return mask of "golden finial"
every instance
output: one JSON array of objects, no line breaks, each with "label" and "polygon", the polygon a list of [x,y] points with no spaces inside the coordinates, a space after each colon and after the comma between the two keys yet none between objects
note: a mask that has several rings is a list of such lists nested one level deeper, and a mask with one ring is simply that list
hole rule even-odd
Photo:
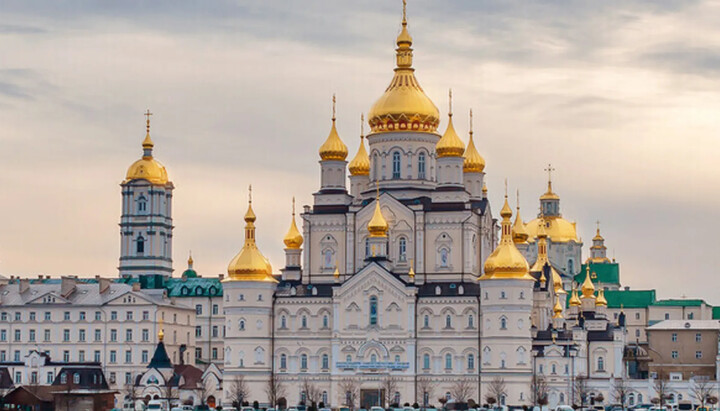
[{"label": "golden finial", "polygon": [[554,316],[553,314],[553,319],[561,319],[563,318],[562,313],[563,309],[561,303],[560,305],[560,300],[558,295],[556,295],[555,302],[555,306],[554,304],[553,310]]},{"label": "golden finial", "polygon": [[333,93],[332,102],[332,121],[335,122],[336,118],[336,97],[335,93]]},{"label": "golden finial", "polygon": [[303,242],[303,238],[297,227],[295,220],[295,198],[293,195],[292,202],[292,215],[291,224],[289,229],[283,240],[284,243],[288,249],[298,249],[302,246]]},{"label": "golden finial", "polygon": [[408,275],[411,281],[413,281],[415,276],[415,272],[413,267],[413,263],[414,263],[413,259],[410,259],[410,266],[409,270]]},{"label": "golden finial", "polygon": [[163,342],[164,338],[163,324],[163,320],[162,317],[159,321],[159,329],[158,336],[159,342]]},{"label": "golden finial", "polygon": [[545,171],[548,172],[548,182],[550,186],[552,179],[552,172],[555,171],[555,170],[549,162],[547,169],[546,167]]},{"label": "golden finial", "polygon": [[504,179],[505,193],[505,197],[507,200],[508,194],[508,182],[507,178]]},{"label": "golden finial", "polygon": [[449,95],[448,93],[449,99],[449,111],[448,115],[451,116],[453,115],[452,108],[452,89],[449,89]]},{"label": "golden finial", "polygon": [[154,114],[148,109],[144,114],[146,117],[146,136],[142,144],[144,151],[144,157],[152,157],[152,148],[155,146],[150,136],[150,116]]},{"label": "golden finial", "polygon": [[252,204],[252,186],[250,183],[248,191],[248,199],[249,204]]},{"label": "golden finial", "polygon": [[147,133],[149,133],[150,127],[150,116],[154,114],[153,113],[152,114],[148,108],[147,110],[144,114],[146,117],[146,129]]},{"label": "golden finial", "polygon": [[337,265],[336,263],[334,272],[333,274],[335,279],[339,279],[340,275],[340,273]]},{"label": "golden finial", "polygon": [[402,21],[403,25],[407,25],[406,11],[407,5],[407,1],[405,0],[403,0],[403,17]]},{"label": "golden finial", "polygon": [[361,143],[364,137],[364,113],[361,113],[361,134],[360,132],[361,141]]},{"label": "golden finial", "polygon": [[192,252],[190,249],[189,253],[189,257],[187,262],[188,264],[188,268],[192,268],[193,266],[194,261],[192,257]]},{"label": "golden finial", "polygon": [[473,112],[471,107],[469,110],[469,133],[471,137],[473,134]]}]

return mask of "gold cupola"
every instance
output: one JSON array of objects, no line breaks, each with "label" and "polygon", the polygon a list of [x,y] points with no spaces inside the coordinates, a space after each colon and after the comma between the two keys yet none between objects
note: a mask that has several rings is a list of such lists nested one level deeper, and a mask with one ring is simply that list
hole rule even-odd
[{"label": "gold cupola", "polygon": [[336,98],[333,94],[332,103],[332,123],[330,132],[325,142],[320,146],[319,153],[322,161],[345,161],[348,155],[348,149],[347,147],[340,138],[336,128]]},{"label": "gold cupola", "polygon": [[470,109],[469,116],[469,122],[470,126],[469,135],[469,142],[464,152],[463,157],[465,158],[463,166],[463,172],[468,173],[483,173],[485,166],[485,160],[479,153],[475,146],[473,136],[473,124],[472,122],[473,118],[472,109]]},{"label": "gold cupola", "polygon": [[146,118],[146,135],[142,143],[143,150],[143,154],[142,158],[133,163],[128,169],[126,175],[125,183],[129,182],[133,180],[144,179],[154,185],[165,185],[169,182],[166,168],[152,156],[154,145],[149,133],[150,127],[150,117],[152,114],[148,109],[145,114]]},{"label": "gold cupola", "polygon": [[297,227],[295,219],[295,199],[293,196],[292,203],[292,218],[290,227],[288,231],[283,240],[284,243],[287,249],[300,249],[303,243],[303,238]]},{"label": "gold cupola", "polygon": [[598,293],[596,300],[596,306],[607,307],[608,303],[604,295],[604,289],[600,289],[599,288]]},{"label": "gold cupola", "polygon": [[591,280],[589,263],[586,267],[586,277],[581,287],[582,297],[583,299],[588,298],[595,298],[594,293],[595,293],[595,289],[594,285]]},{"label": "gold cupola", "polygon": [[512,279],[535,280],[528,272],[529,267],[527,262],[515,245],[512,239],[511,226],[511,221],[512,211],[508,204],[507,195],[506,193],[504,205],[500,213],[503,219],[501,225],[502,234],[499,244],[487,259],[484,266],[484,274],[478,280],[507,279]]},{"label": "gold cupola", "polygon": [[367,152],[365,148],[364,139],[364,132],[363,128],[364,124],[364,115],[361,114],[361,125],[360,144],[357,152],[353,160],[349,163],[348,168],[351,175],[356,176],[369,176],[370,170],[370,160]]},{"label": "gold cupola", "polygon": [[581,305],[581,301],[579,298],[577,288],[573,286],[570,299],[569,300],[569,305],[573,307],[576,307]]},{"label": "gold cupola", "polygon": [[465,147],[462,141],[456,133],[452,120],[453,113],[452,112],[452,92],[450,89],[449,94],[449,111],[448,116],[449,120],[447,128],[441,139],[437,143],[435,148],[438,157],[462,157],[465,150]]},{"label": "gold cupola", "polygon": [[368,232],[370,233],[370,237],[386,237],[388,230],[388,224],[381,211],[380,206],[379,196],[379,192],[378,192],[375,203],[376,203],[373,215],[367,226]]},{"label": "gold cupola", "polygon": [[556,294],[562,295],[567,293],[563,288],[562,278],[555,268],[552,265],[549,260],[547,248],[547,234],[544,229],[544,225],[540,223],[538,234],[538,246],[537,244],[538,256],[536,261],[530,270],[532,272],[543,272],[543,268],[546,264],[550,267],[550,271],[553,282],[553,288]]},{"label": "gold cupola", "polygon": [[412,38],[407,30],[406,1],[403,0],[403,9],[402,29],[396,40],[396,65],[393,78],[382,96],[377,100],[368,113],[368,121],[373,133],[405,131],[411,131],[435,133],[439,124],[439,110],[424,92],[416,79],[412,65]]},{"label": "gold cupola", "polygon": [[517,193],[517,205],[516,209],[517,211],[513,225],[512,229],[513,241],[518,244],[526,243],[528,238],[528,234],[520,214],[519,191]]},{"label": "gold cupola", "polygon": [[553,319],[562,319],[563,317],[562,313],[563,311],[562,304],[561,306],[559,296],[556,295],[555,302],[555,304],[553,308]]},{"label": "gold cupola", "polygon": [[255,225],[256,217],[252,208],[252,198],[250,194],[248,205],[248,209],[244,218],[246,223],[245,230],[245,241],[243,247],[239,253],[233,258],[228,267],[229,281],[278,282],[272,275],[272,268],[266,257],[261,253],[256,244],[255,231]]}]

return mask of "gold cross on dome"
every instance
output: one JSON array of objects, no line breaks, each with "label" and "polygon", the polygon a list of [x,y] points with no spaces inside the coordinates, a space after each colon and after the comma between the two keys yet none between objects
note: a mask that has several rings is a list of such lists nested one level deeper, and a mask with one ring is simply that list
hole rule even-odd
[{"label": "gold cross on dome", "polygon": [[144,114],[145,117],[146,115],[146,127],[148,132],[149,132],[150,126],[150,116],[154,114],[153,113],[152,114],[148,108],[147,110]]},{"label": "gold cross on dome", "polygon": [[549,183],[551,181],[552,173],[552,172],[556,170],[552,167],[550,163],[549,162],[548,166],[544,171],[548,172],[548,179]]}]

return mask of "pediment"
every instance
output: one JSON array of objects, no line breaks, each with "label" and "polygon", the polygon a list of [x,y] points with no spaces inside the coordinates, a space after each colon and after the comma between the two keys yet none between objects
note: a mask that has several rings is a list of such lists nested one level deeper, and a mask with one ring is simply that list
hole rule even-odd
[{"label": "pediment", "polygon": [[[414,220],[414,212],[405,205],[400,202],[391,195],[387,193],[383,193],[380,197],[380,205],[381,211],[388,223],[390,231],[405,231],[412,230],[412,223]],[[375,201],[372,201],[356,213],[356,220],[359,233],[367,233],[366,227],[374,212],[375,208]]]},{"label": "pediment", "polygon": [[376,262],[372,262],[363,268],[340,287],[334,289],[334,298],[342,298],[355,295],[362,292],[372,289],[379,291],[387,292],[399,299],[413,296],[415,292],[415,288],[410,286],[406,286],[402,281]]},{"label": "pediment", "polygon": [[28,301],[27,304],[71,304],[71,301],[61,296],[57,293],[53,291],[49,291]]}]

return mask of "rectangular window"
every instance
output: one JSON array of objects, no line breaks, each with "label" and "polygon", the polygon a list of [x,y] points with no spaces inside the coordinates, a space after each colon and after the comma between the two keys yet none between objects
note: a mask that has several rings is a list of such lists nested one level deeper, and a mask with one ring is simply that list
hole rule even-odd
[{"label": "rectangular window", "polygon": [[3,329],[1,330],[0,331],[0,342],[4,342],[7,341],[7,330]]},{"label": "rectangular window", "polygon": [[0,353],[0,360],[1,362],[5,362],[7,359],[6,352],[5,350],[1,350]]},{"label": "rectangular window", "polygon": [[132,363],[132,351],[130,350],[126,350],[125,353],[125,363]]},{"label": "rectangular window", "polygon": [[114,372],[110,372],[109,377],[109,381],[111,384],[115,384],[116,380],[116,373]]},{"label": "rectangular window", "polygon": [[111,329],[110,336],[110,341],[112,342],[116,342],[117,340],[117,330],[115,329]]},{"label": "rectangular window", "polygon": [[30,380],[31,384],[37,384],[38,382],[38,372],[36,371],[32,371],[30,376]]},{"label": "rectangular window", "polygon": [[0,312],[0,320],[4,322],[6,322],[8,319],[8,314],[6,312],[2,312],[1,314]]},{"label": "rectangular window", "polygon": [[116,321],[117,319],[117,311],[111,311],[111,321]]},{"label": "rectangular window", "polygon": [[195,336],[197,337],[201,337],[202,335],[202,327],[200,326],[196,326],[195,329]]},{"label": "rectangular window", "polygon": [[83,321],[86,320],[86,312],[82,311],[79,314],[79,320]]},{"label": "rectangular window", "polygon": [[94,332],[94,340],[98,342],[101,341],[101,329],[95,329]]},{"label": "rectangular window", "polygon": [[80,342],[85,342],[86,338],[86,330],[84,329],[80,329],[79,331],[78,338]]},{"label": "rectangular window", "polygon": [[34,312],[30,312],[30,321],[36,321],[36,313]]},{"label": "rectangular window", "polygon": [[212,358],[213,360],[217,360],[218,358],[218,349],[216,348],[212,348]]},{"label": "rectangular window", "polygon": [[673,359],[677,359],[679,355],[678,356],[678,351],[673,351],[671,352],[671,356]]},{"label": "rectangular window", "polygon": [[70,321],[70,312],[66,311],[64,313],[64,321]]},{"label": "rectangular window", "polygon": [[100,363],[101,361],[101,352],[99,350],[95,350],[94,353],[94,362]]},{"label": "rectangular window", "polygon": [[149,341],[149,330],[147,329],[143,329],[142,332],[142,341],[146,342]]},{"label": "rectangular window", "polygon": [[48,372],[47,373],[46,380],[46,384],[50,385],[51,384],[54,382],[54,372],[50,371]]},{"label": "rectangular window", "polygon": [[148,357],[149,353],[147,350],[143,350],[141,354],[142,363],[144,364],[148,363]]},{"label": "rectangular window", "polygon": [[14,341],[20,341],[21,339],[21,330],[15,330],[14,333]]},{"label": "rectangular window", "polygon": [[79,350],[78,355],[78,361],[81,362],[85,362],[85,351],[83,350]]},{"label": "rectangular window", "polygon": [[132,382],[132,374],[130,372],[126,372],[125,375],[125,384],[131,384]]},{"label": "rectangular window", "polygon": [[51,321],[51,312],[45,312],[44,315],[44,320],[47,321]]},{"label": "rectangular window", "polygon": [[64,329],[63,332],[63,341],[65,342],[69,342],[70,340],[70,330],[68,329]]},{"label": "rectangular window", "polygon": [[702,357],[702,351],[696,351],[695,355],[696,359],[701,359]]},{"label": "rectangular window", "polygon": [[196,308],[196,315],[202,315],[202,305],[198,304],[195,308]]},{"label": "rectangular window", "polygon": [[21,313],[19,312],[15,312],[15,320],[16,322],[20,322],[21,320]]},{"label": "rectangular window", "polygon": [[213,326],[212,329],[212,337],[217,338],[218,336],[218,326]]},{"label": "rectangular window", "polygon": [[19,350],[15,350],[13,354],[14,360],[15,362],[19,362],[20,360],[20,352]]},{"label": "rectangular window", "polygon": [[149,320],[149,311],[143,311],[142,315],[143,321],[145,321]]},{"label": "rectangular window", "polygon": [[22,382],[22,374],[20,371],[16,371],[15,374],[15,379],[14,381],[16,385],[20,385]]},{"label": "rectangular window", "polygon": [[214,315],[218,315],[219,312],[219,308],[218,304],[213,304],[212,310],[212,314]]},{"label": "rectangular window", "polygon": [[70,352],[66,350],[67,351],[63,351],[63,361],[67,363],[68,362],[70,362]]},{"label": "rectangular window", "polygon": [[133,336],[132,329],[127,329],[126,332],[126,340],[127,342],[131,342],[133,340]]},{"label": "rectangular window", "polygon": [[673,342],[677,342],[678,338],[678,337],[677,333],[672,333],[671,337],[671,341]]},{"label": "rectangular window", "polygon": [[101,321],[102,317],[101,311],[95,311],[95,321]]},{"label": "rectangular window", "polygon": [[700,333],[696,333],[696,334],[695,338],[696,342],[701,342],[702,340],[702,334]]},{"label": "rectangular window", "polygon": [[195,358],[197,359],[201,359],[202,357],[202,348],[196,347],[195,350]]},{"label": "rectangular window", "polygon": [[45,342],[49,342],[51,339],[51,330],[47,329],[45,329],[44,332],[44,340]]},{"label": "rectangular window", "polygon": [[635,318],[636,320],[640,320],[640,313],[638,312],[636,313],[635,314]]},{"label": "rectangular window", "polygon": [[132,311],[128,311],[127,313],[126,311],[126,320],[131,321],[133,320],[133,313]]},{"label": "rectangular window", "polygon": [[30,329],[32,330],[29,330],[29,341],[31,342],[35,342],[36,340],[36,331],[34,329]]},{"label": "rectangular window", "polygon": [[115,363],[117,362],[117,353],[115,350],[111,350],[110,353],[110,355],[109,362],[114,364]]}]

